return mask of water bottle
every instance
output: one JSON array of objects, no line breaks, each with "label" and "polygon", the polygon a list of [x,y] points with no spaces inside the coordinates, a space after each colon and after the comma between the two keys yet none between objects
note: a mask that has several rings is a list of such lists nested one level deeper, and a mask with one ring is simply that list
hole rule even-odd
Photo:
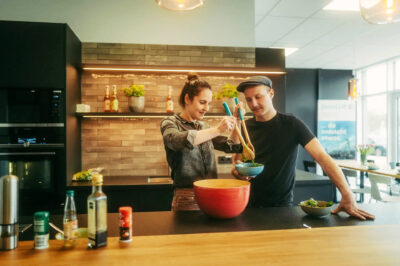
[{"label": "water bottle", "polygon": [[66,193],[66,199],[64,213],[63,221],[64,239],[64,247],[70,248],[75,246],[77,242],[78,234],[78,226],[76,213],[76,209],[74,199],[74,191],[70,190],[69,189]]}]

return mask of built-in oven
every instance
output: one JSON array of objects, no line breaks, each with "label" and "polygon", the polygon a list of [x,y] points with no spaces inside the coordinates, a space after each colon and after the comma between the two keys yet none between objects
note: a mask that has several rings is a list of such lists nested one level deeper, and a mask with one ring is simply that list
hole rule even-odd
[{"label": "built-in oven", "polygon": [[66,171],[65,167],[64,127],[58,126],[46,126],[39,124],[33,123],[29,126],[25,123],[20,123],[19,125],[9,126],[0,125],[0,176],[11,174],[19,177],[20,197],[21,210],[26,213],[21,213],[21,215],[31,215],[36,210],[48,210],[58,208],[55,205],[59,204],[59,197],[63,194],[63,190],[65,186],[65,178],[61,173]]},{"label": "built-in oven", "polygon": [[58,150],[54,148],[40,148],[36,147],[28,150],[12,149],[4,150],[0,152],[0,176],[9,174],[18,176],[19,180],[19,186],[21,190],[34,190],[40,193],[47,192],[51,192],[56,189],[56,180],[52,177],[55,176],[58,163]]},{"label": "built-in oven", "polygon": [[51,126],[64,123],[64,94],[63,90],[46,88],[35,89],[29,88],[21,88],[17,89],[13,88],[0,88],[0,125],[11,125],[23,123],[49,125]]}]

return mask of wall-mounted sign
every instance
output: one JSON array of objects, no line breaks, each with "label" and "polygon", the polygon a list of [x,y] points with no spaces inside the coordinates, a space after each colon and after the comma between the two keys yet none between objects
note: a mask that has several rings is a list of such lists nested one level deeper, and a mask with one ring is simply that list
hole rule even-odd
[{"label": "wall-mounted sign", "polygon": [[356,141],[356,106],[354,101],[346,100],[318,100],[318,139],[329,155],[336,159],[355,159],[356,153],[355,149]]}]

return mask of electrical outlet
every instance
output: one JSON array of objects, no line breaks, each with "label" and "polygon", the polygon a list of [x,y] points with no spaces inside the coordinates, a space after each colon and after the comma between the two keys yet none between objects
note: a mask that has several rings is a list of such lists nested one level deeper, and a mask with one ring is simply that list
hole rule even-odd
[{"label": "electrical outlet", "polygon": [[218,156],[218,164],[232,164],[232,156]]}]

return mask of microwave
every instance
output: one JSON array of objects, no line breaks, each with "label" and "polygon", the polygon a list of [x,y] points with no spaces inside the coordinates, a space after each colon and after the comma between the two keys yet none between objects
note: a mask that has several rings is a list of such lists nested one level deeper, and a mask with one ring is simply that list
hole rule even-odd
[{"label": "microwave", "polygon": [[52,125],[63,125],[64,121],[64,91],[59,89],[48,89],[42,88],[38,89],[26,88],[0,88],[0,126],[5,126],[10,125],[10,126],[27,123],[33,124]]}]

